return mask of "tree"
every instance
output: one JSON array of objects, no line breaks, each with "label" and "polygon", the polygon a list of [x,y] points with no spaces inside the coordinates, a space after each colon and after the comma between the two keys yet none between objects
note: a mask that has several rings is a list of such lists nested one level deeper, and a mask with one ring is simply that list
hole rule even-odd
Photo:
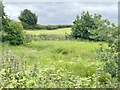
[{"label": "tree", "polygon": [[32,13],[30,10],[27,9],[23,9],[25,10],[21,11],[21,13],[19,17],[18,16],[19,20],[23,23],[22,24],[25,29],[32,28],[33,29],[37,23],[37,18],[36,14]]},{"label": "tree", "polygon": [[96,41],[108,41],[108,37],[110,32],[110,30],[112,27],[110,26],[112,26],[110,22],[111,21],[106,20],[108,19],[102,20],[102,16],[100,15],[94,14],[93,18],[94,22],[94,26],[97,28],[91,29],[89,30],[90,34],[90,39],[92,39]]},{"label": "tree", "polygon": [[2,27],[1,25],[2,31],[1,30],[2,34],[2,42],[8,42],[12,45],[18,45],[23,44],[24,39],[23,28],[21,24],[17,22],[10,20],[7,16],[4,11],[4,7],[2,3],[3,2],[0,2],[0,6],[2,9],[1,20],[2,18]]},{"label": "tree", "polygon": [[95,15],[90,15],[89,12],[83,12],[80,18],[80,16],[77,16],[74,22],[73,21],[72,32],[72,36],[77,39],[78,38],[92,40],[99,41],[103,41],[107,40],[108,36],[107,38],[108,35],[107,35],[109,31],[111,25],[109,21],[108,20],[104,20],[100,19],[103,17],[101,15],[93,14]]},{"label": "tree", "polygon": [[79,38],[85,39],[89,39],[90,35],[90,32],[87,31],[90,29],[96,28],[92,25],[94,25],[94,22],[92,18],[92,14],[91,16],[87,11],[87,13],[83,12],[81,17],[79,16],[77,16],[75,21],[73,23],[72,32],[72,36],[76,38],[76,39]]}]

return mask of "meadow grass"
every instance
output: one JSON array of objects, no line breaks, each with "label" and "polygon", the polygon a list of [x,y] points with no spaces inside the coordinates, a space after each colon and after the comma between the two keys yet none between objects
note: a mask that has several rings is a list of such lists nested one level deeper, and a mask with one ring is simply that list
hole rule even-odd
[{"label": "meadow grass", "polygon": [[48,30],[26,30],[26,33],[28,34],[37,35],[44,34],[51,35],[49,34],[55,35],[53,34],[57,35],[61,35],[70,34],[71,32],[71,28],[62,28],[62,29]]},{"label": "meadow grass", "polygon": [[[95,58],[96,56],[95,49],[99,47],[99,44],[102,42],[96,42],[78,41],[36,41],[29,43],[19,46],[15,46],[3,45],[3,50],[9,49],[10,51],[14,52],[15,55],[20,57],[21,59],[22,57],[22,61],[26,61],[26,65],[29,66],[33,66],[35,62],[38,65],[43,68],[46,67],[54,66],[59,69],[60,68],[66,69],[72,72],[76,75],[78,75],[82,77],[86,77],[90,75],[91,75],[96,72],[97,68],[102,66],[103,63],[96,59]],[[102,44],[104,45],[102,46],[107,47],[107,44],[105,43]]]}]

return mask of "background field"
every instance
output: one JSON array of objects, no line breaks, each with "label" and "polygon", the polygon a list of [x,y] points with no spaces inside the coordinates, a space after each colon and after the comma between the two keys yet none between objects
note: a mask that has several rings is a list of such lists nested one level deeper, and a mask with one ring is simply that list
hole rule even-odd
[{"label": "background field", "polygon": [[62,29],[49,30],[27,30],[26,33],[29,34],[35,35],[44,34],[50,35],[53,34],[61,35],[70,34],[71,32],[71,28],[64,28]]}]

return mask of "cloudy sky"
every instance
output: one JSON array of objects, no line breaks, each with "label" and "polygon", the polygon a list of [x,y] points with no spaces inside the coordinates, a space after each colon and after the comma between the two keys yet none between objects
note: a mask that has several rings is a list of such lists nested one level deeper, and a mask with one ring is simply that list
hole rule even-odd
[{"label": "cloudy sky", "polygon": [[5,5],[5,11],[10,18],[14,20],[19,21],[18,19],[18,15],[19,17],[21,11],[25,9],[28,9],[35,13],[38,17],[38,23],[43,24],[72,24],[72,23],[76,17],[76,15],[82,15],[80,14],[84,11],[89,11],[90,13],[94,13],[101,14],[103,17],[104,18],[108,19],[113,22],[117,24],[118,18],[118,3],[116,2],[88,2],[90,3],[86,2],[87,3],[81,2],[38,2],[40,3],[36,2],[23,2],[25,3],[21,2],[7,2],[3,4]]}]

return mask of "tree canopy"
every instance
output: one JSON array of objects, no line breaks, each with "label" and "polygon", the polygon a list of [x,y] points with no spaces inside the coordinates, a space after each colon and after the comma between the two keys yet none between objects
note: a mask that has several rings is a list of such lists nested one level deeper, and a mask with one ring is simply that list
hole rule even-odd
[{"label": "tree canopy", "polygon": [[37,18],[36,14],[31,12],[31,11],[27,9],[23,9],[25,10],[21,11],[21,13],[19,17],[18,17],[20,21],[21,21],[24,28],[27,28],[31,26],[35,27],[35,26],[37,23]]},{"label": "tree canopy", "polygon": [[110,23],[107,19],[103,20],[101,15],[93,14],[95,15],[93,15],[88,12],[84,12],[80,15],[82,16],[77,16],[74,22],[73,21],[72,32],[72,36],[77,39],[77,38],[86,39],[90,40],[103,41],[107,40],[108,36],[107,38],[108,35],[107,35],[112,25],[113,27],[114,25]]}]

